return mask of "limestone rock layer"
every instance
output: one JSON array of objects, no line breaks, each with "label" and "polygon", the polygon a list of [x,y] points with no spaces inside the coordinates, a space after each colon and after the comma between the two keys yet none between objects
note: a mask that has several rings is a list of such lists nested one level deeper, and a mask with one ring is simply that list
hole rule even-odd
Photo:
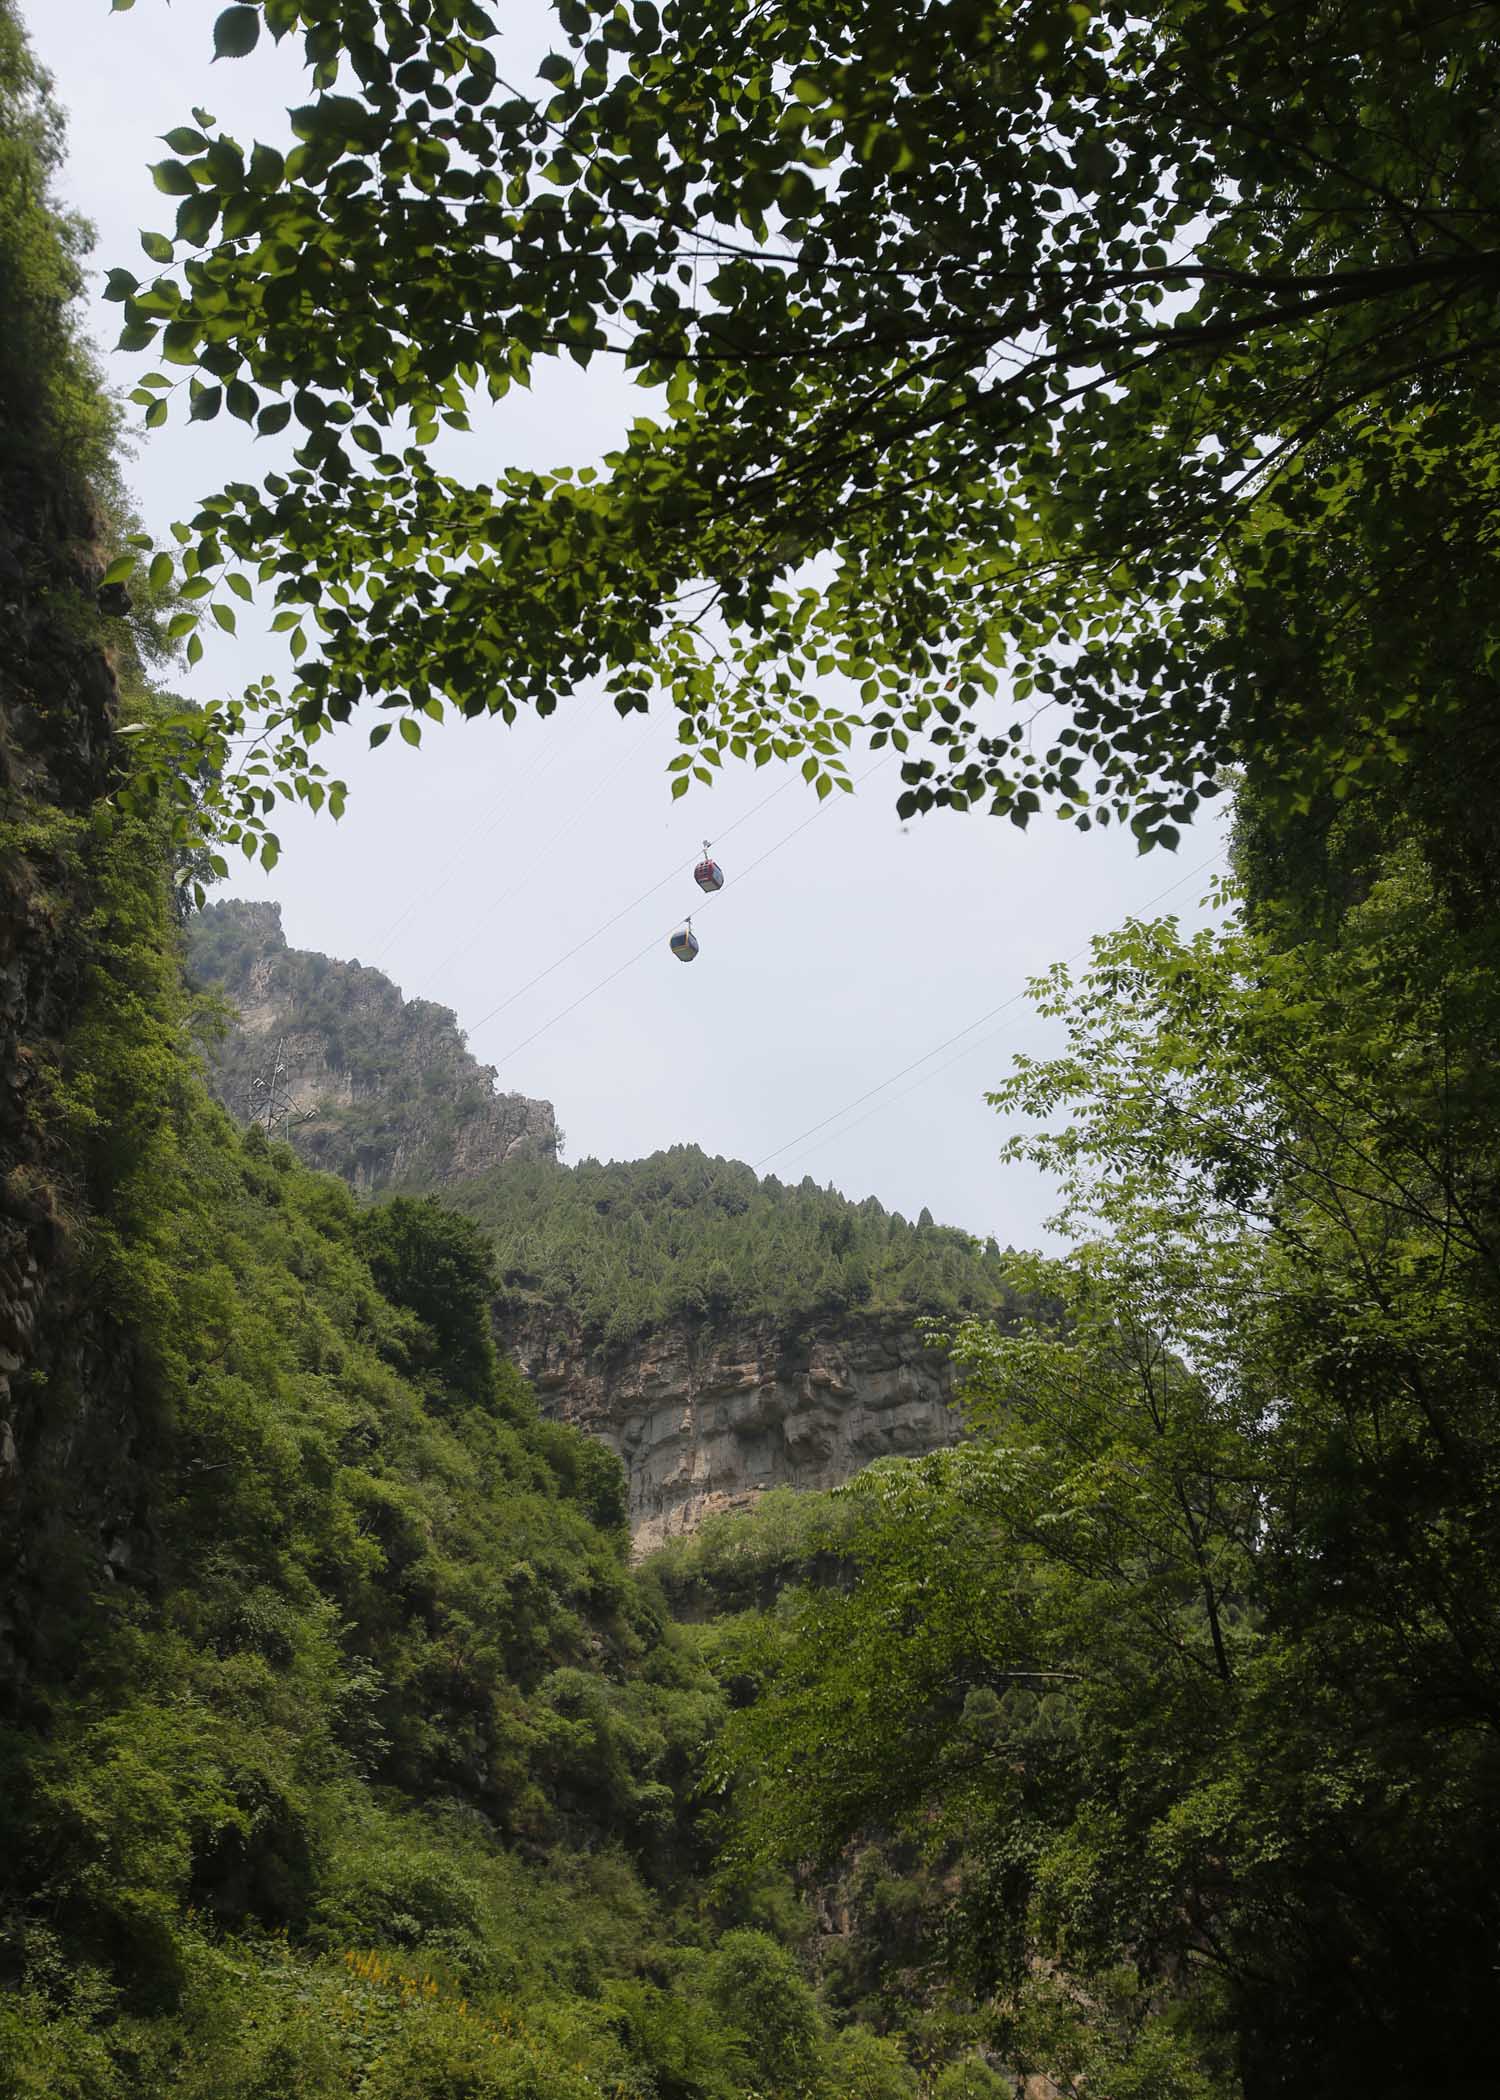
[{"label": "limestone rock layer", "polygon": [[839,1485],[879,1456],[917,1456],[954,1443],[959,1433],[949,1366],[913,1333],[910,1317],[850,1314],[834,1324],[794,1331],[770,1321],[729,1327],[677,1323],[625,1345],[590,1344],[555,1307],[503,1318],[502,1339],[532,1384],[545,1411],[597,1436],[620,1455],[628,1475],[632,1533],[637,1553],[648,1552],[715,1513],[747,1507],[767,1488],[825,1489]]}]

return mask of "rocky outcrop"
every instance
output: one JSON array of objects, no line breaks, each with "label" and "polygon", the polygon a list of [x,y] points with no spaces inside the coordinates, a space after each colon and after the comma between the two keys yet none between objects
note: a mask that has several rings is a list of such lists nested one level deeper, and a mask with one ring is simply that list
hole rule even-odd
[{"label": "rocky outcrop", "polygon": [[620,1455],[628,1474],[631,1527],[637,1553],[648,1552],[717,1512],[747,1507],[767,1488],[825,1489],[840,1484],[879,1456],[917,1456],[958,1441],[949,1365],[913,1334],[910,1316],[850,1315],[836,1325],[794,1332],[770,1323],[742,1326],[674,1325],[626,1345],[591,1344],[554,1308],[501,1312],[500,1337],[531,1382],[545,1411],[600,1438]]},{"label": "rocky outcrop", "polygon": [[242,1122],[266,1121],[311,1164],[339,1174],[361,1191],[441,1186],[516,1159],[556,1159],[559,1136],[551,1104],[496,1090],[494,1071],[473,1059],[451,1010],[424,1000],[406,1000],[389,978],[375,969],[288,947],[276,904],[229,901],[209,906],[192,925],[189,966],[196,982],[224,991],[235,1012],[234,1022],[211,1054],[211,1084],[224,1105]]}]

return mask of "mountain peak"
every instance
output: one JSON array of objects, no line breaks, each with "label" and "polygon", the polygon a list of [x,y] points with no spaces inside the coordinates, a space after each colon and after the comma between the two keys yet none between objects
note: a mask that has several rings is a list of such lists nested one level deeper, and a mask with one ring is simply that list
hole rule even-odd
[{"label": "mountain peak", "polygon": [[518,1159],[556,1161],[559,1138],[552,1104],[497,1090],[495,1071],[472,1057],[452,1010],[427,1000],[409,999],[378,969],[288,946],[277,903],[227,900],[209,905],[188,929],[188,972],[194,983],[221,991],[236,1009],[238,1022],[210,1053],[210,1080],[221,1103],[243,1123],[266,1119],[311,1164],[339,1174],[359,1189],[433,1188]]}]

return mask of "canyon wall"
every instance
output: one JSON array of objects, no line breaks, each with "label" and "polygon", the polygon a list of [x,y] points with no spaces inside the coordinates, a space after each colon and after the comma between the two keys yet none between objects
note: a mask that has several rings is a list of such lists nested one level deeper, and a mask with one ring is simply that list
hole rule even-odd
[{"label": "canyon wall", "polygon": [[591,1344],[555,1306],[500,1314],[500,1338],[533,1385],[543,1410],[599,1437],[620,1455],[628,1474],[631,1529],[637,1553],[648,1552],[715,1513],[747,1507],[767,1488],[825,1489],[839,1485],[879,1456],[916,1456],[954,1443],[958,1437],[949,1366],[914,1335],[910,1316],[853,1313],[812,1329],[768,1321],[726,1326],[677,1322],[626,1345]]}]

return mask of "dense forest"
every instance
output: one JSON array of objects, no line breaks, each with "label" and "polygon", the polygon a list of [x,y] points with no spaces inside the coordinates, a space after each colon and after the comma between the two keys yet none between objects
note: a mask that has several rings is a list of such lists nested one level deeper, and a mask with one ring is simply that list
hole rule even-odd
[{"label": "dense forest", "polygon": [[[1500,806],[1494,494],[1500,17],[1493,6],[1174,0],[557,4],[558,47],[519,94],[477,0],[264,0],[217,11],[220,56],[300,37],[312,80],[285,151],[183,123],[156,175],[176,225],[145,240],[160,277],[111,272],[127,347],[182,369],[189,416],[301,431],[295,472],[220,490],[165,550],[136,546],[111,408],[75,319],[84,232],[52,203],[61,121],[0,0],[0,674],[5,678],[0,1237],[0,2097],[373,2100],[1246,2100],[1490,2090],[1500,2077]],[[904,805],[1116,821],[1169,848],[1209,793],[1236,793],[1234,872],[1217,931],[1129,922],[1036,987],[1055,1047],[996,1076],[1011,1152],[1057,1178],[1064,1252],[1005,1253],[693,1153],[476,1184],[466,1215],[429,1195],[365,1206],[208,1100],[181,920],[237,845],[276,861],[275,796],[338,799],[313,754],[333,724],[540,711],[597,674],[623,710],[666,698],[685,730],[679,784],[739,756],[792,758],[827,793],[856,734],[901,749]],[[674,1307],[934,1303],[970,1432],[955,1449],[874,1466],[830,1498],[778,1494],[631,1569],[615,1460],[540,1414],[490,1338],[497,1287],[626,1332]],[[487,488],[433,470],[430,441],[549,358],[610,356],[668,392],[597,477],[506,472]],[[292,688],[193,712],[161,693],[172,651],[255,577],[300,639]],[[138,390],[152,428],[179,397],[156,372]],[[1060,724],[1031,758],[1032,695]]]},{"label": "dense forest", "polygon": [[1008,1303],[1004,1254],[956,1229],[936,1226],[927,1212],[914,1224],[870,1199],[858,1205],[807,1178],[794,1188],[688,1145],[633,1162],[582,1161],[569,1171],[542,1163],[520,1163],[459,1183],[448,1194],[454,1206],[489,1229],[504,1290],[520,1304],[532,1298],[569,1310],[588,1334],[621,1341],[672,1320],[771,1318],[787,1323],[865,1306],[877,1311],[1002,1313]]}]

